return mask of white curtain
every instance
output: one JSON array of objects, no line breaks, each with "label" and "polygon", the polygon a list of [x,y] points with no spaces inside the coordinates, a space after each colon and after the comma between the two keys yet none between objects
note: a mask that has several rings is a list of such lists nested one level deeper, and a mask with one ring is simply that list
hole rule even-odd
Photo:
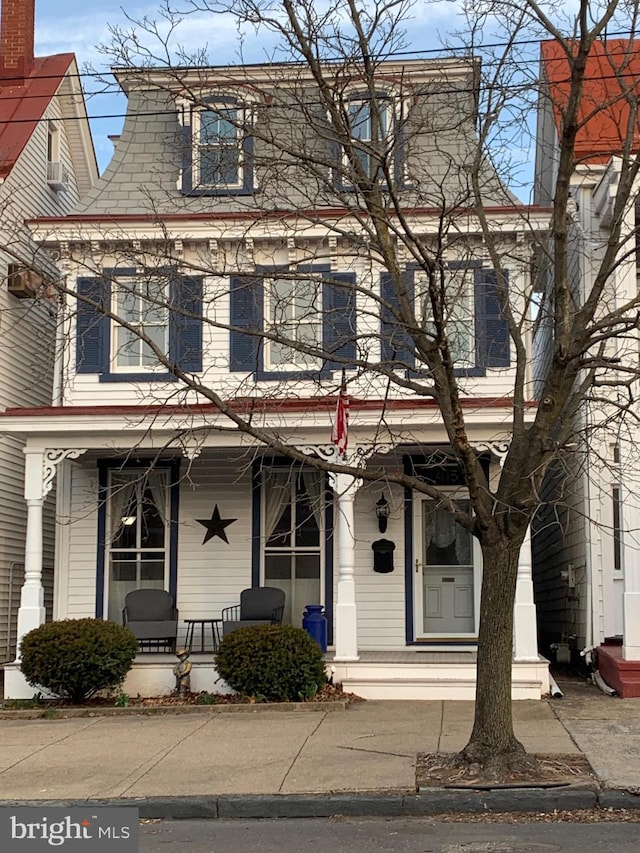
[{"label": "white curtain", "polygon": [[290,470],[278,471],[272,469],[265,471],[264,492],[265,518],[265,541],[267,541],[273,533],[285,507],[291,496],[291,489]]},{"label": "white curtain", "polygon": [[321,472],[313,471],[307,471],[302,474],[304,487],[309,497],[314,517],[319,531],[323,531],[323,518],[325,503],[324,476]]},{"label": "white curtain", "polygon": [[[454,520],[452,516],[443,509],[430,502],[433,509],[426,514],[425,523],[427,562],[432,565],[473,565],[471,534]],[[462,510],[468,508],[461,502],[457,502]]]}]

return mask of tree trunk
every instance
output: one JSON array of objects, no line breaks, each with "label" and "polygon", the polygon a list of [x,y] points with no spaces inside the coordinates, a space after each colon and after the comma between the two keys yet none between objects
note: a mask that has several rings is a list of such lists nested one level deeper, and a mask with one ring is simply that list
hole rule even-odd
[{"label": "tree trunk", "polygon": [[522,537],[518,536],[515,541],[503,534],[497,541],[481,542],[484,566],[481,599],[477,667],[477,681],[474,724],[470,740],[460,756],[464,762],[478,764],[490,775],[503,774],[510,768],[523,765],[526,759],[524,747],[515,737],[513,729],[511,692],[513,632],[513,618],[518,562]]}]

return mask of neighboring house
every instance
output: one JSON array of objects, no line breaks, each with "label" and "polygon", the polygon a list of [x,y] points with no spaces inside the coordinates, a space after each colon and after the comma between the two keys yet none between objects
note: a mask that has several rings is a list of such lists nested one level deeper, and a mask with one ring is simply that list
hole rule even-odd
[{"label": "neighboring house", "polygon": [[[295,465],[252,443],[201,396],[186,392],[128,330],[91,308],[90,299],[140,327],[186,372],[310,453],[327,457],[341,368],[258,340],[250,332],[287,323],[274,307],[285,284],[295,292],[289,304],[302,312],[300,334],[332,345],[344,358],[368,345],[372,361],[388,360],[403,347],[368,292],[387,295],[388,279],[378,260],[352,243],[365,244],[356,218],[346,215],[344,170],[326,184],[336,155],[329,133],[313,135],[318,186],[268,144],[272,127],[298,137],[293,152],[304,144],[304,120],[318,102],[310,76],[296,66],[265,65],[186,72],[115,70],[130,106],[112,161],[95,187],[68,216],[41,217],[32,224],[37,240],[66,250],[66,282],[82,298],[69,300],[59,397],[53,407],[14,409],[0,419],[2,430],[27,438],[27,486],[31,571],[25,583],[24,625],[38,626],[44,614],[30,603],[40,592],[40,505],[54,478],[58,489],[54,618],[105,617],[119,621],[126,592],[144,586],[168,589],[178,605],[181,643],[185,639],[184,619],[214,619],[249,586],[277,586],[286,590],[285,620],[299,625],[306,603],[325,604],[334,677],[366,698],[473,698],[482,563],[478,544],[422,494],[380,484],[352,487],[350,478],[326,476],[310,467]],[[407,113],[395,171],[417,227],[429,239],[438,229],[443,193],[468,204],[460,183],[465,134],[473,134],[477,67],[469,60],[382,62],[377,120],[391,140],[402,108]],[[490,289],[493,273],[477,222],[465,214],[456,221],[447,260],[462,293],[458,345],[470,435],[491,476],[498,473],[506,452],[514,370],[506,327]],[[433,401],[388,392],[385,382],[348,373],[351,410],[349,453],[375,466],[404,469],[451,488],[464,501],[461,474],[448,452],[445,430]],[[515,300],[530,284],[530,228],[545,227],[549,214],[518,205],[491,174],[484,175],[489,213],[502,235]],[[540,697],[548,688],[547,662],[537,654],[529,539],[525,540],[518,577],[513,690],[515,698]],[[124,689],[148,694],[173,688],[173,656],[141,653]],[[371,142],[370,104],[355,75],[343,97],[359,140]],[[215,690],[213,656],[193,655],[192,689]],[[373,544],[382,538],[375,507],[383,496],[389,505],[386,550],[375,565]],[[5,668],[7,696],[31,695],[15,664]],[[332,282],[309,286],[309,264],[315,264]],[[408,285],[417,296],[424,283],[407,260]],[[293,110],[285,98],[299,86],[308,93]],[[145,288],[140,299],[131,301],[131,281]],[[340,282],[361,284],[356,299]],[[240,115],[254,132],[237,133]],[[420,187],[422,206],[416,205],[411,188]],[[213,518],[213,539],[202,528]]]},{"label": "neighboring house", "polygon": [[[34,58],[34,0],[2,0],[0,24],[0,411],[13,406],[52,405],[56,299],[47,298],[46,282],[56,275],[52,258],[32,241],[23,220],[37,216],[64,216],[98,179],[97,168],[75,58],[71,53]],[[0,662],[16,658],[16,620],[24,576],[26,516],[23,494],[24,465],[23,438],[0,435]],[[52,613],[54,526],[53,494],[45,503],[43,515],[43,607],[49,619]]]},{"label": "neighboring house", "polygon": [[[588,451],[583,455],[576,444],[547,477],[544,496],[548,503],[534,524],[534,579],[542,653],[552,650],[563,663],[586,648],[599,647],[598,660],[601,673],[623,696],[640,696],[640,562],[639,461],[640,435],[634,403],[624,421],[612,416],[612,408],[595,404],[586,406],[576,427]],[[576,149],[576,167],[571,180],[574,207],[571,226],[572,279],[578,301],[589,289],[606,243],[621,172],[621,154],[633,109],[639,93],[640,43],[611,39],[595,44],[587,64]],[[544,94],[539,106],[536,166],[536,203],[548,205],[553,195],[557,171],[558,133],[567,96],[568,62],[555,43],[542,44],[541,74]],[[637,244],[638,202],[627,206],[618,263],[610,276],[608,305],[611,309],[636,298],[638,290]],[[638,363],[637,337],[626,336],[610,344],[609,352],[636,370]],[[533,344],[539,377],[544,374],[545,359],[549,354],[549,325],[542,321]],[[640,147],[640,133],[636,113],[634,151]],[[602,387],[598,395],[604,399],[608,392]]]}]

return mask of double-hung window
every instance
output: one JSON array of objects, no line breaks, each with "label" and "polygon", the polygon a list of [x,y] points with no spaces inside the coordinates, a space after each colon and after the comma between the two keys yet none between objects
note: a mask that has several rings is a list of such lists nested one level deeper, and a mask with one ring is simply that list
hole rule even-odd
[{"label": "double-hung window", "polygon": [[180,102],[179,118],[183,131],[183,156],[181,185],[182,193],[200,195],[239,195],[250,194],[254,190],[252,125],[255,117],[251,99],[245,100],[245,93],[240,97],[222,94],[214,98],[205,97],[195,105],[186,101]]},{"label": "double-hung window", "polygon": [[321,368],[321,360],[304,349],[308,347],[316,349],[321,346],[323,330],[322,303],[322,287],[315,279],[278,278],[268,278],[264,280],[266,329],[269,336],[265,343],[265,369],[275,371],[299,370],[304,371]]},{"label": "double-hung window", "polygon": [[240,123],[242,119],[242,111],[238,108],[212,104],[207,110],[200,110],[193,116],[196,132],[194,159],[194,169],[196,184],[203,187],[236,188],[243,186],[243,163],[242,135]]},{"label": "double-hung window", "polygon": [[102,275],[79,278],[77,282],[76,343],[76,371],[82,374],[97,374],[101,381],[158,381],[173,378],[173,364],[186,372],[195,373],[202,371],[203,285],[201,278],[180,275],[178,271],[150,269],[139,272],[134,268],[105,269]]},{"label": "double-hung window", "polygon": [[[475,261],[466,262],[452,262],[439,274],[444,277],[436,282],[436,298],[442,307],[444,318],[444,333],[447,337],[452,355],[455,369],[474,372],[468,375],[485,375],[486,368],[506,368],[510,366],[510,349],[508,323],[503,311],[497,272],[483,267]],[[398,288],[387,271],[382,272],[380,282],[381,307],[380,340],[381,358],[395,369],[416,369],[415,358],[416,352],[412,330],[421,330],[435,337],[436,329],[433,320],[433,302],[429,291],[427,273],[417,268],[408,268],[403,276],[402,285],[406,297],[412,307],[410,317],[401,316]],[[508,283],[508,271],[503,274]]]},{"label": "double-hung window", "polygon": [[163,354],[168,354],[169,336],[168,282],[161,279],[154,280],[116,279],[112,288],[112,310],[115,316],[126,325],[114,322],[111,328],[112,339],[111,346],[111,372],[154,372],[166,369],[152,348],[150,341]]},{"label": "double-hung window", "polygon": [[[474,270],[458,269],[447,269],[442,272],[442,280],[437,283],[438,297],[442,304],[444,317],[444,332],[448,340],[454,363],[457,368],[467,368],[474,367],[476,363],[476,354],[474,330]],[[416,270],[414,281],[416,308],[422,327],[430,334],[435,336],[436,330],[433,321],[433,306],[428,287],[428,279],[426,274]]]},{"label": "double-hung window", "polygon": [[355,157],[360,163],[364,172],[369,178],[377,180],[381,178],[381,162],[388,147],[389,138],[392,127],[391,102],[385,99],[377,98],[369,98],[360,100],[351,100],[348,104],[348,117]]}]

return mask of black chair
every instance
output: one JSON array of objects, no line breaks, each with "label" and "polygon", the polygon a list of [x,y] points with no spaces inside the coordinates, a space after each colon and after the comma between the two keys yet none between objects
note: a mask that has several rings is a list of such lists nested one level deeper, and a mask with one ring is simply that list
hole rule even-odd
[{"label": "black chair", "polygon": [[143,588],[129,592],[126,596],[123,611],[123,625],[131,630],[138,640],[140,651],[166,651],[175,653],[176,649],[178,622],[178,613],[171,595],[164,590],[148,588]]},{"label": "black chair", "polygon": [[238,628],[263,624],[282,624],[285,601],[285,594],[282,589],[270,587],[254,587],[242,591],[240,598],[240,604],[223,609],[222,613],[223,631],[223,636]]}]

